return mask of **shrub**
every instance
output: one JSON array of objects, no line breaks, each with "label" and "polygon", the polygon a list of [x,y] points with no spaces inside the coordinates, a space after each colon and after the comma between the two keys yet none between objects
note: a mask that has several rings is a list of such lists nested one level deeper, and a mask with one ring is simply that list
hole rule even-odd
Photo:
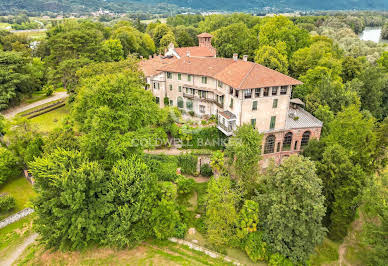
[{"label": "shrub", "polygon": [[178,167],[182,168],[181,169],[181,173],[184,174],[193,175],[196,171],[197,166],[197,162],[198,158],[195,156],[191,154],[182,154],[177,157],[178,163]]},{"label": "shrub", "polygon": [[0,184],[4,183],[8,178],[15,177],[20,171],[19,165],[19,161],[15,154],[9,150],[3,147],[0,147]]},{"label": "shrub", "polygon": [[194,116],[195,114],[195,112],[193,111],[189,111],[190,116]]},{"label": "shrub", "polygon": [[188,194],[192,192],[194,187],[195,182],[193,179],[184,177],[185,176],[179,175],[178,174],[178,179],[177,177],[176,181],[175,181],[178,187],[178,194]]},{"label": "shrub", "polygon": [[213,175],[213,173],[212,169],[209,164],[203,164],[200,169],[200,173],[202,176],[209,177]]},{"label": "shrub", "polygon": [[294,264],[289,260],[282,255],[278,253],[274,253],[276,254],[272,254],[270,257],[268,265],[271,266],[293,266]]},{"label": "shrub", "polygon": [[164,105],[167,106],[169,105],[169,98],[168,97],[164,97]]},{"label": "shrub", "polygon": [[10,195],[6,195],[1,197],[0,198],[0,212],[5,212],[11,210],[11,209],[15,208],[15,198]]},{"label": "shrub", "polygon": [[246,241],[245,246],[245,250],[250,259],[254,262],[263,261],[267,260],[268,257],[267,252],[267,245],[263,240],[263,233],[258,231],[255,232],[250,234],[249,234]]},{"label": "shrub", "polygon": [[210,127],[206,127],[194,130],[190,133],[190,137],[188,142],[185,141],[183,144],[183,148],[202,149],[206,148],[215,150],[216,149],[221,149],[225,147],[225,144],[227,140],[227,137],[220,131],[214,126]]},{"label": "shrub", "polygon": [[175,227],[175,233],[174,237],[176,237],[182,239],[185,237],[187,230],[187,225],[183,223],[178,223]]},{"label": "shrub", "polygon": [[42,90],[46,96],[51,96],[53,94],[54,90],[55,90],[53,85],[45,85]]},{"label": "shrub", "polygon": [[174,181],[177,177],[176,170],[178,166],[177,167],[177,162],[176,158],[172,156],[160,155],[144,155],[144,156],[146,163],[153,173],[157,176],[158,180],[163,181]]}]

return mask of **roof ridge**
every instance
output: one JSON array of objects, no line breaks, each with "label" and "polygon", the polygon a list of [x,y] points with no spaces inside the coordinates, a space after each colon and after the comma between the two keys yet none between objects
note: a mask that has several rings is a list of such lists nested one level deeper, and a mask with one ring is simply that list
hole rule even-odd
[{"label": "roof ridge", "polygon": [[243,83],[245,82],[249,74],[252,72],[253,68],[255,68],[255,64],[253,63],[251,68],[250,69],[244,77],[239,85],[239,88],[241,88]]}]

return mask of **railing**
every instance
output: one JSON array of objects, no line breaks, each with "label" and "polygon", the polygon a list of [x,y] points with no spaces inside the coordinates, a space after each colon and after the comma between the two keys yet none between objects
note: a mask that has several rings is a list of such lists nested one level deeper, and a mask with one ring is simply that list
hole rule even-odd
[{"label": "railing", "polygon": [[221,108],[223,108],[223,103],[220,103],[216,101],[217,100],[211,98],[201,97],[191,94],[183,93],[183,97],[191,99],[197,99],[195,100],[205,101],[209,102],[214,103]]},{"label": "railing", "polygon": [[224,131],[232,133],[230,132],[233,132],[233,127],[231,126],[225,126],[224,124],[220,123],[218,123],[218,126],[222,128]]}]

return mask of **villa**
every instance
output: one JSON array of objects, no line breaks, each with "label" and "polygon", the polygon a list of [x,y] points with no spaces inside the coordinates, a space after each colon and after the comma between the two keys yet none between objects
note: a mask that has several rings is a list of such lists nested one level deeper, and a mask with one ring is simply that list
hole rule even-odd
[{"label": "villa", "polygon": [[211,35],[207,33],[198,34],[199,46],[193,47],[176,48],[171,44],[163,56],[155,56],[147,60],[141,60],[140,66],[146,76],[147,88],[151,90],[161,108],[166,105],[176,106],[183,111],[199,117],[207,118],[214,114],[218,119],[217,128],[227,136],[231,136],[238,126],[249,123],[257,130],[265,135],[262,149],[263,155],[263,166],[267,164],[269,158],[274,158],[278,164],[282,158],[301,151],[312,138],[319,139],[322,126],[322,122],[303,109],[304,103],[299,99],[291,99],[292,87],[303,83],[288,76],[258,64],[248,61],[248,55],[238,60],[238,55],[234,53],[233,58],[222,58],[216,57],[216,50],[211,44]]}]

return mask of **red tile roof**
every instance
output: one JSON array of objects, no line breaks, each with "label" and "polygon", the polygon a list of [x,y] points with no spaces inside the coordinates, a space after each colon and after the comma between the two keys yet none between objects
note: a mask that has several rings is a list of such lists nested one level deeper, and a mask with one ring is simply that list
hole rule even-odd
[{"label": "red tile roof", "polygon": [[153,76],[162,72],[160,68],[177,60],[175,57],[169,58],[163,58],[159,56],[155,56],[157,57],[153,58],[145,60],[145,59],[140,61],[139,64],[140,69],[144,72],[145,76]]},{"label": "red tile roof", "polygon": [[303,83],[299,81],[281,73],[258,64],[247,61],[240,60],[234,61],[233,59],[223,58],[201,57],[183,57],[174,62],[160,67],[159,70],[168,72],[185,73],[194,75],[209,76],[221,81],[226,84],[237,89],[250,89],[254,88],[275,86],[292,85],[298,85]]},{"label": "red tile roof", "polygon": [[196,36],[199,37],[202,38],[200,37],[206,38],[210,38],[214,37],[210,34],[205,32],[203,33],[202,33]]},{"label": "red tile roof", "polygon": [[196,46],[194,47],[187,47],[175,48],[175,50],[178,54],[181,58],[182,57],[186,56],[188,51],[190,51],[190,56],[205,57],[214,57],[216,54],[216,49],[209,47],[201,46]]}]

